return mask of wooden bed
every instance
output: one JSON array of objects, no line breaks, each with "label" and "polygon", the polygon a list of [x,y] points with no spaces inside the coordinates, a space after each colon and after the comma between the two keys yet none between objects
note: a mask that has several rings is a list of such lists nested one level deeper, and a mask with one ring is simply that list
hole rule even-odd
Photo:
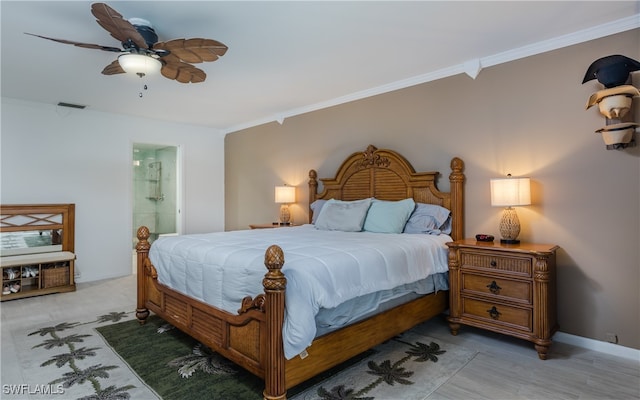
[{"label": "wooden bed", "polygon": [[[442,291],[422,297],[338,330],[316,338],[304,359],[299,356],[286,360],[283,353],[282,330],[284,315],[286,279],[281,269],[285,261],[284,253],[276,244],[265,250],[266,273],[263,280],[264,293],[253,297],[250,293],[238,307],[238,314],[234,315],[196,300],[159,283],[156,270],[149,260],[149,231],[145,226],[138,228],[137,261],[138,280],[136,316],[142,324],[152,312],[235,363],[265,380],[265,388],[263,394],[265,399],[285,399],[288,389],[445,311],[448,307],[448,292]],[[370,197],[386,200],[399,200],[411,197],[417,202],[441,205],[452,211],[452,236],[454,240],[463,238],[463,208],[464,162],[458,158],[451,159],[450,192],[440,192],[436,185],[437,172],[417,172],[402,155],[390,150],[378,149],[371,145],[365,151],[352,154],[342,164],[333,179],[320,179],[323,185],[322,192],[318,193],[318,178],[315,170],[309,171],[309,204],[319,199],[355,200]],[[310,209],[309,222],[313,216]]]}]

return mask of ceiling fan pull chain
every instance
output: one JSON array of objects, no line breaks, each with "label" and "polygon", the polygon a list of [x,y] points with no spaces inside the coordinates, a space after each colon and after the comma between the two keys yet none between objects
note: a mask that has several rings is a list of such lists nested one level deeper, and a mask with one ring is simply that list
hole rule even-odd
[{"label": "ceiling fan pull chain", "polygon": [[[148,87],[145,83],[143,86],[143,90],[145,91],[148,90]],[[139,97],[142,98],[143,96],[143,92],[139,92]]]}]

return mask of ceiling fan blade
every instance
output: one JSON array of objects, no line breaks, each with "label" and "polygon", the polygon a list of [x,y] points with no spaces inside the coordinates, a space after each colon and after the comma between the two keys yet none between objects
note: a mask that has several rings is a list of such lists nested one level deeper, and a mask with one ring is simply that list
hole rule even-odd
[{"label": "ceiling fan blade", "polygon": [[84,48],[94,49],[113,52],[122,52],[122,49],[114,47],[79,42],[61,39],[52,38],[25,32],[25,34],[45,39],[65,44],[68,44]]},{"label": "ceiling fan blade", "polygon": [[215,61],[226,53],[228,47],[222,43],[211,39],[193,38],[191,39],[176,39],[165,42],[156,43],[153,47],[155,49],[167,50],[184,62],[191,63],[197,63]]},{"label": "ceiling fan blade", "polygon": [[124,69],[122,68],[117,59],[112,62],[112,63],[108,65],[103,69],[102,74],[107,75],[113,75],[123,73],[125,73]]},{"label": "ceiling fan blade", "polygon": [[190,64],[181,61],[176,57],[172,59],[170,55],[162,59],[164,65],[161,70],[161,74],[165,77],[169,79],[175,80],[181,83],[197,83],[204,82],[206,78],[206,73]]},{"label": "ceiling fan blade", "polygon": [[103,28],[108,31],[111,35],[113,37],[121,42],[127,42],[129,39],[135,43],[139,48],[148,49],[148,46],[143,37],[130,22],[123,18],[122,15],[104,3],[95,3],[91,5],[91,12],[97,19],[97,23]]}]

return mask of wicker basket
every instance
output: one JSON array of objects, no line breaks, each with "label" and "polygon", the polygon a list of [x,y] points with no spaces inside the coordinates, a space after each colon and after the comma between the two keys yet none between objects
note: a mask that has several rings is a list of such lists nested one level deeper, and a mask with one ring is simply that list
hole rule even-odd
[{"label": "wicker basket", "polygon": [[69,266],[56,266],[58,267],[43,268],[43,288],[47,288],[52,287],[68,285],[69,283]]}]

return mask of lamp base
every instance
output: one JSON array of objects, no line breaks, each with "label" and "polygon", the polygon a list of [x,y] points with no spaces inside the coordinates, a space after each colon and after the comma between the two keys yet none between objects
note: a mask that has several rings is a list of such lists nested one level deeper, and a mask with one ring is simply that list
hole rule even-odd
[{"label": "lamp base", "polygon": [[506,207],[503,212],[499,227],[501,236],[501,243],[506,244],[517,244],[520,242],[517,238],[520,232],[520,223],[515,209],[511,207]]},{"label": "lamp base", "polygon": [[291,221],[291,215],[287,204],[282,204],[280,210],[280,219],[279,224],[282,225],[290,225]]}]

